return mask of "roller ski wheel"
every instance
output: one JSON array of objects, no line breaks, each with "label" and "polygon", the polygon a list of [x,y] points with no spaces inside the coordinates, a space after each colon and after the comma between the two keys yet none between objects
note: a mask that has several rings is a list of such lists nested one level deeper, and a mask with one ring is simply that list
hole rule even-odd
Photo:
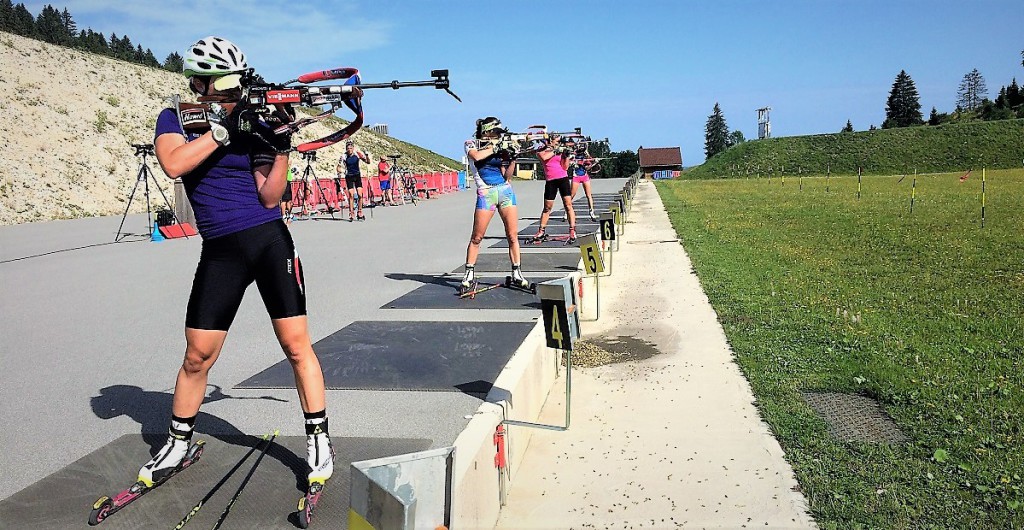
[{"label": "roller ski wheel", "polygon": [[459,297],[461,298],[470,297],[474,295],[479,286],[478,282],[474,281],[474,282],[468,284],[460,283],[459,290]]},{"label": "roller ski wheel", "polygon": [[504,286],[508,288],[530,293],[535,295],[537,290],[536,284],[525,280],[521,281],[516,281],[510,276],[506,276]]},{"label": "roller ski wheel", "polygon": [[94,526],[99,524],[109,517],[148,492],[164,483],[178,473],[200,460],[204,449],[205,441],[200,440],[190,447],[180,465],[166,477],[158,483],[148,486],[142,481],[137,481],[128,488],[119,493],[112,498],[105,496],[100,497],[94,504],[88,520],[89,526]]},{"label": "roller ski wheel", "polygon": [[308,492],[298,501],[297,514],[297,518],[299,527],[304,529],[309,527],[315,510],[321,494],[325,486],[324,482],[314,481],[309,484]]}]

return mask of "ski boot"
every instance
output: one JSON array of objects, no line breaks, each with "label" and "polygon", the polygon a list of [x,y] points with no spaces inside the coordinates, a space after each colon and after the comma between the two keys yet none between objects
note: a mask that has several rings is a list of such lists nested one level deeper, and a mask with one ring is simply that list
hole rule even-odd
[{"label": "ski boot", "polygon": [[575,227],[571,227],[565,244],[568,245],[572,245],[576,244],[577,240],[576,232]]},{"label": "ski boot", "polygon": [[[137,481],[130,486],[113,497],[104,496],[99,498],[94,504],[88,520],[89,526],[95,526],[151,490],[162,484],[181,471],[195,463],[200,459],[203,452],[205,441],[201,440],[190,446],[188,437],[177,438],[173,431],[167,443],[150,462],[145,465],[141,470]],[[172,466],[167,463],[177,460]]]},{"label": "ski boot", "polygon": [[465,268],[465,274],[459,286],[459,296],[463,297],[474,291],[478,288],[478,283],[475,278],[475,266],[467,264]]},{"label": "ski boot", "polygon": [[528,243],[533,244],[539,244],[544,242],[548,240],[548,235],[545,229],[541,228],[533,237],[528,240]]},{"label": "ski boot", "polygon": [[590,220],[594,222],[598,221],[598,217],[593,209],[589,209],[589,216]]},{"label": "ski boot", "polygon": [[[308,488],[304,496],[299,499],[297,507],[297,517],[300,528],[308,528],[326,483],[333,473],[333,462],[335,454],[332,444],[324,431],[316,432],[316,426],[307,425],[307,434],[312,427],[313,433],[307,435],[307,462],[311,470],[308,476]],[[325,458],[320,455],[326,449],[329,456]]]}]

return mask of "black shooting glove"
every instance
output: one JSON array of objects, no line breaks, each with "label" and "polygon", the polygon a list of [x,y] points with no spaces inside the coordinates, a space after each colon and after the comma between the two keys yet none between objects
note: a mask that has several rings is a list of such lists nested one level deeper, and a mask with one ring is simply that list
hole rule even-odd
[{"label": "black shooting glove", "polygon": [[[292,132],[288,129],[283,127],[275,128],[272,124],[257,120],[252,123],[250,131],[254,139],[277,153],[289,153],[292,149]],[[276,134],[275,129],[283,131]]]}]

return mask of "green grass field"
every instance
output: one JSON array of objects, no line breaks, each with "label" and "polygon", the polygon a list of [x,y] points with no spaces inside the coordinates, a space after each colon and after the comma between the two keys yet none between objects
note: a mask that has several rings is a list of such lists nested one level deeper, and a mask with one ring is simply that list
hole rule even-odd
[{"label": "green grass field", "polygon": [[[659,182],[663,201],[757,397],[760,410],[786,451],[817,521],[824,528],[1024,528],[1024,270],[1024,170],[987,171],[985,228],[980,228],[981,171],[960,184],[957,173],[918,176],[913,214],[909,210],[913,177],[864,177],[861,199],[857,199],[857,177],[830,178],[828,193],[824,177],[797,179],[743,179]],[[855,393],[876,398],[911,439],[896,445],[839,442],[829,435],[826,425],[804,402],[799,393],[816,389]]]},{"label": "green grass field", "polygon": [[701,165],[687,170],[684,177],[692,179],[734,178],[785,172],[789,176],[823,173],[830,167],[832,174],[855,175],[859,166],[865,174],[882,175],[911,172],[916,168],[922,172],[964,171],[970,168],[1020,168],[1024,151],[1024,119],[984,122],[980,121],[882,130],[784,137],[745,142],[716,155]]}]

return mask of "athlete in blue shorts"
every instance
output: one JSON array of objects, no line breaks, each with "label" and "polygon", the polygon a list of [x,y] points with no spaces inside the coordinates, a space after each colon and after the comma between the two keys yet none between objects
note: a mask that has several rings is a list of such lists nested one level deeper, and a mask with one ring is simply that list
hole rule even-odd
[{"label": "athlete in blue shorts", "polygon": [[465,141],[465,151],[471,163],[470,168],[477,187],[477,198],[473,229],[467,250],[465,272],[461,285],[463,291],[470,289],[475,281],[475,265],[479,252],[479,246],[486,232],[489,223],[497,210],[504,224],[509,246],[509,253],[512,269],[512,282],[518,286],[526,288],[530,285],[523,277],[520,266],[520,250],[517,225],[517,206],[516,197],[509,180],[516,170],[516,162],[508,150],[499,145],[500,136],[507,131],[496,117],[488,117],[476,121],[475,138]]}]

